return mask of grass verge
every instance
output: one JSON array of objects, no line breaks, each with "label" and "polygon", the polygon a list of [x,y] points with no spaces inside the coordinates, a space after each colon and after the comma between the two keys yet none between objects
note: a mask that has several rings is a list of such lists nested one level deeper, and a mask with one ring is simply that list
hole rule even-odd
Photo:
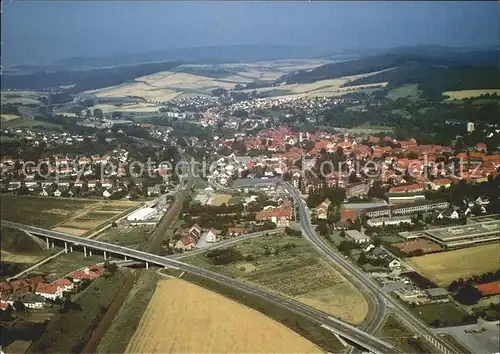
[{"label": "grass verge", "polygon": [[390,343],[405,353],[433,353],[434,349],[429,346],[425,341],[420,338],[416,338],[413,333],[400,323],[397,319],[390,315],[388,315],[385,320],[382,326],[376,333],[377,337]]},{"label": "grass verge", "polygon": [[98,353],[124,353],[129,342],[135,332],[146,309],[155,291],[158,277],[154,271],[143,271],[136,283],[128,295],[119,312],[101,341],[96,351]]}]

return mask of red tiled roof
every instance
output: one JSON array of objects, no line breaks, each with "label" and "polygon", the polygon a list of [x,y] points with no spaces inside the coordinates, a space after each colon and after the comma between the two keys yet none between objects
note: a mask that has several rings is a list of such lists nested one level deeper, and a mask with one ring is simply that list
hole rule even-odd
[{"label": "red tiled roof", "polygon": [[497,281],[481,284],[476,285],[476,287],[483,295],[488,296],[493,295],[500,294],[500,280],[497,280]]},{"label": "red tiled roof", "polygon": [[193,236],[189,235],[181,237],[180,242],[185,246],[192,244],[196,244],[196,240]]},{"label": "red tiled roof", "polygon": [[412,184],[410,185],[404,185],[392,187],[389,191],[391,193],[398,193],[414,191],[422,191],[424,190],[424,186],[421,184]]},{"label": "red tiled roof", "polygon": [[351,209],[342,209],[340,212],[340,221],[345,221],[350,220],[354,222],[356,219],[356,214],[355,210]]},{"label": "red tiled roof", "polygon": [[57,292],[58,288],[56,285],[52,284],[43,283],[39,283],[36,288],[36,291],[37,293],[54,294]]},{"label": "red tiled roof", "polygon": [[65,278],[59,278],[61,279],[57,279],[53,284],[59,287],[64,287],[73,285],[71,284],[73,283],[69,280]]},{"label": "red tiled roof", "polygon": [[268,210],[256,212],[255,217],[256,215],[256,220],[264,220],[269,219],[273,217],[281,218],[282,217],[290,218],[291,216],[291,210],[289,209],[270,209],[272,210]]}]

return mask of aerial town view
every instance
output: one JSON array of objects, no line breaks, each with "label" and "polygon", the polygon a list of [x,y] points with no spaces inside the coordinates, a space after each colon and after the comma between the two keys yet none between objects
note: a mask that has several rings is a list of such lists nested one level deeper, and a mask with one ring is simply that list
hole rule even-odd
[{"label": "aerial town view", "polygon": [[2,1],[0,149],[0,295],[0,353],[377,353],[500,354],[500,8],[498,2],[376,2],[262,1],[252,2],[28,1]]}]

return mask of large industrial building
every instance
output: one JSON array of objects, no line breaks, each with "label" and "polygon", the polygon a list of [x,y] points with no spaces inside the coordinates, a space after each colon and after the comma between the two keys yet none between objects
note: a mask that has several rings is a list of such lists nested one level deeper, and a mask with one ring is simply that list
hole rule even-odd
[{"label": "large industrial building", "polygon": [[137,221],[144,221],[151,217],[153,214],[157,212],[157,209],[148,207],[143,208],[139,209],[138,210],[127,216],[127,221],[132,221],[130,222]]},{"label": "large industrial building", "polygon": [[498,220],[492,220],[490,221],[480,222],[463,225],[440,228],[413,232],[401,232],[399,235],[407,240],[417,239],[422,237],[430,240],[438,244],[447,249],[468,246],[475,244],[500,240],[500,226]]}]

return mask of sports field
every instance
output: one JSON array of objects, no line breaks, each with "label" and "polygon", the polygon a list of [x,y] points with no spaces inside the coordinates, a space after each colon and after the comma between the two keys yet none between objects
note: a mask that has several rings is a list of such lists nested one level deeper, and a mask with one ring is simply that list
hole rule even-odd
[{"label": "sports field", "polygon": [[258,312],[210,291],[178,279],[172,279],[159,282],[151,301],[126,349],[126,353],[279,353],[320,353],[319,348],[284,326]]},{"label": "sports field", "polygon": [[407,259],[407,262],[412,266],[420,273],[440,286],[448,286],[451,282],[460,278],[467,278],[476,275],[480,275],[489,272],[494,272],[500,269],[500,243],[488,244],[451,251],[436,253]]}]

